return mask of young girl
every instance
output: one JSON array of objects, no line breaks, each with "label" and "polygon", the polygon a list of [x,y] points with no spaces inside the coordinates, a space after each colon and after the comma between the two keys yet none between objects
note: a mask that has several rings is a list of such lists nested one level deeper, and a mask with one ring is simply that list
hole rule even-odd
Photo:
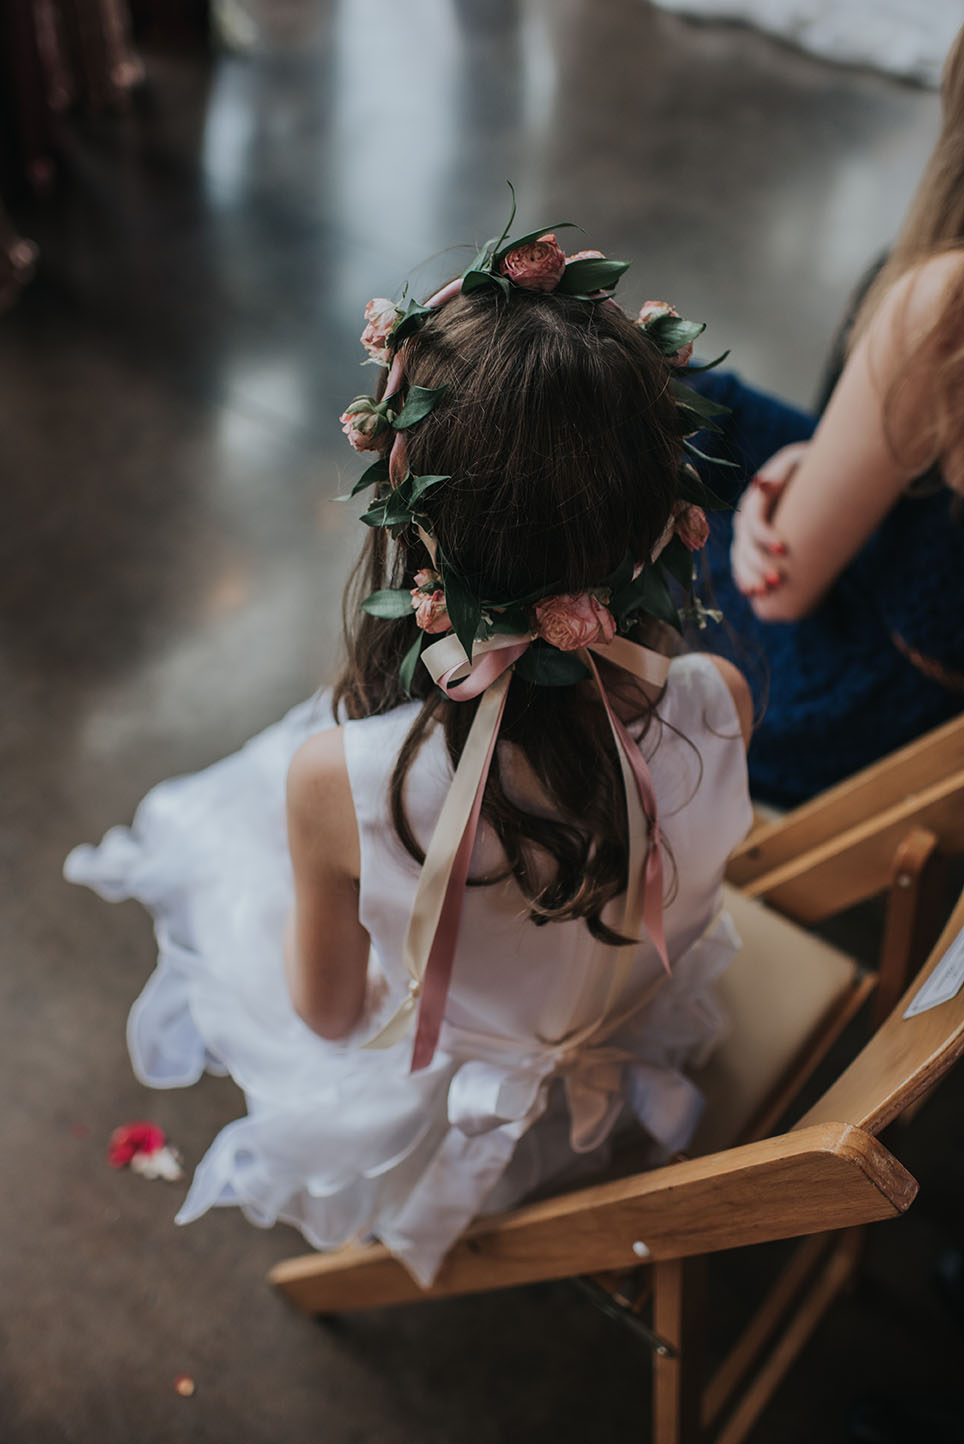
[{"label": "young girl", "polygon": [[356,398],[342,419],[350,441],[376,458],[357,489],[374,482],[367,543],[350,592],[347,665],[332,692],[306,704],[206,773],[161,784],[143,802],[134,824],[70,855],[66,874],[112,899],[136,895],[157,917],[158,967],[132,1011],[128,1038],[137,1076],[153,1086],[183,1086],[208,1071],[229,1071],[246,1095],[247,1115],[222,1130],[198,1168],[178,1221],[233,1203],[261,1226],[285,1219],[321,1249],[376,1235],[427,1285],[452,1242],[479,1211],[501,1206],[599,1156],[616,1125],[643,1124],[651,1160],[686,1146],[701,1100],[682,1069],[705,1056],[723,1026],[710,986],[737,944],[718,903],[725,859],[750,822],[744,753],[750,695],[734,667],[696,654],[670,660],[640,644],[645,610],[671,615],[664,570],[686,581],[706,526],[682,443],[695,421],[676,373],[698,329],[665,307],[634,324],[609,297],[623,265],[591,253],[567,259],[553,236],[488,244],[467,274],[421,306],[371,302],[363,341],[384,370],[380,398]]},{"label": "young girl", "polygon": [[[862,302],[851,336],[849,357],[819,424],[728,376],[695,377],[699,390],[731,409],[725,425],[733,455],[757,482],[745,488],[737,513],[713,518],[713,536],[707,552],[715,593],[740,644],[732,655],[765,657],[757,701],[766,706],[749,755],[754,795],[792,806],[953,716],[964,706],[964,632],[958,622],[964,600],[964,533],[960,500],[951,494],[964,492],[964,29],[946,59],[942,88],[943,128],[892,254]],[[725,491],[728,478],[713,474],[711,485]]]}]

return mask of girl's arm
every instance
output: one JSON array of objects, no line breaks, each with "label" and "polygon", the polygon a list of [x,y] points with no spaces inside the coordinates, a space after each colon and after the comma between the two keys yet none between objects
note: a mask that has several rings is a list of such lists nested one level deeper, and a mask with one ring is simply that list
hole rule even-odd
[{"label": "girl's arm", "polygon": [[[891,386],[916,342],[935,323],[949,284],[960,272],[961,256],[954,253],[933,258],[896,282],[851,355],[820,424],[785,487],[774,496],[759,487],[750,487],[734,524],[733,568],[736,580],[750,596],[755,611],[764,621],[795,621],[813,608],[896,502],[905,487],[931,459],[915,452],[915,436],[885,426],[885,410]],[[926,351],[919,358],[918,374],[908,379],[908,390],[901,407],[902,419],[920,413],[930,388],[929,361]]]},{"label": "girl's arm", "polygon": [[365,999],[369,938],[358,917],[360,858],[359,838],[345,760],[343,732],[340,728],[313,736],[298,750],[289,768],[287,792],[288,837],[294,877],[295,905],[285,939],[285,960],[289,989],[296,1012],[315,1032],[334,1040],[347,1035],[359,1020]]}]

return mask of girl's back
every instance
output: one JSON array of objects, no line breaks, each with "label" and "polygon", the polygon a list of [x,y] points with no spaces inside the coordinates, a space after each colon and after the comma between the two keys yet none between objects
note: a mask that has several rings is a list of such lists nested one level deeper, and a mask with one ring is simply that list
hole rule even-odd
[{"label": "girl's back", "polygon": [[[396,839],[387,814],[387,783],[416,704],[345,725],[346,757],[361,847],[359,914],[372,939],[373,977],[368,1011],[352,1036],[336,1044],[316,1036],[296,1015],[284,985],[278,937],[291,903],[290,865],[283,845],[285,780],[291,758],[305,739],[333,722],[326,697],[305,704],[231,757],[198,775],[161,784],[143,802],[131,831],[114,828],[99,849],[75,849],[67,873],[113,899],[134,895],[155,913],[159,946],[158,967],[131,1013],[129,1041],[136,1073],[150,1087],[185,1086],[210,1069],[229,1072],[245,1091],[248,1114],[222,1130],[199,1167],[178,1221],[189,1222],[217,1204],[236,1203],[257,1223],[292,1222],[317,1248],[376,1233],[427,1283],[448,1247],[490,1196],[505,1207],[538,1184],[573,1171],[576,1144],[592,1167],[618,1119],[636,1116],[654,1141],[653,1155],[683,1147],[702,1104],[681,1070],[705,1057],[724,1026],[710,986],[732,955],[735,939],[717,910],[725,859],[750,822],[742,735],[730,691],[711,659],[692,655],[674,661],[657,715],[644,740],[674,877],[664,917],[673,975],[667,978],[650,940],[640,945],[618,997],[610,998],[612,951],[595,943],[580,919],[535,929],[514,881],[468,889],[439,1049],[428,1069],[410,1072],[411,1038],[374,1052],[360,1046],[406,989],[402,947],[420,870]],[[453,777],[440,728],[421,749],[408,782],[413,828],[426,843]],[[500,850],[489,829],[482,829],[472,873],[497,864]],[[568,1103],[546,1087],[554,1076],[566,1080]]]}]

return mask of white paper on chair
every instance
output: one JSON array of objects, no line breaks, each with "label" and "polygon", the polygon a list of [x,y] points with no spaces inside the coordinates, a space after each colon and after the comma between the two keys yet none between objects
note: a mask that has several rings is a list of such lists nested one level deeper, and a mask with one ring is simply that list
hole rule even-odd
[{"label": "white paper on chair", "polygon": [[964,983],[964,929],[954,940],[943,957],[914,996],[903,1015],[906,1019],[927,1011],[955,997]]}]

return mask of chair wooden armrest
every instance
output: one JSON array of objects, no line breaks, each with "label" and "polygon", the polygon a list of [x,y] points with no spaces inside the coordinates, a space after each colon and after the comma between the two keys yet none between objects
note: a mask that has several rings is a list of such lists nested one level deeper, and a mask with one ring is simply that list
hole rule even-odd
[{"label": "chair wooden armrest", "polygon": [[875,1135],[913,1103],[925,1095],[964,1052],[964,989],[951,999],[927,1011],[905,1019],[904,1012],[926,979],[932,975],[964,928],[964,897],[962,893],[925,965],[887,1019],[852,1063],[796,1125],[799,1129],[841,1117]]},{"label": "chair wooden armrest", "polygon": [[602,1270],[633,1267],[641,1257],[666,1260],[894,1217],[911,1205],[917,1184],[890,1153],[869,1134],[847,1125],[824,1124],[704,1157],[686,1161],[526,1206],[489,1223],[481,1220],[451,1249],[433,1286],[423,1291],[385,1248],[376,1245],[341,1249],[331,1254],[284,1261],[271,1270],[270,1280],[300,1308],[315,1312],[381,1307],[410,1299],[461,1294]]}]

